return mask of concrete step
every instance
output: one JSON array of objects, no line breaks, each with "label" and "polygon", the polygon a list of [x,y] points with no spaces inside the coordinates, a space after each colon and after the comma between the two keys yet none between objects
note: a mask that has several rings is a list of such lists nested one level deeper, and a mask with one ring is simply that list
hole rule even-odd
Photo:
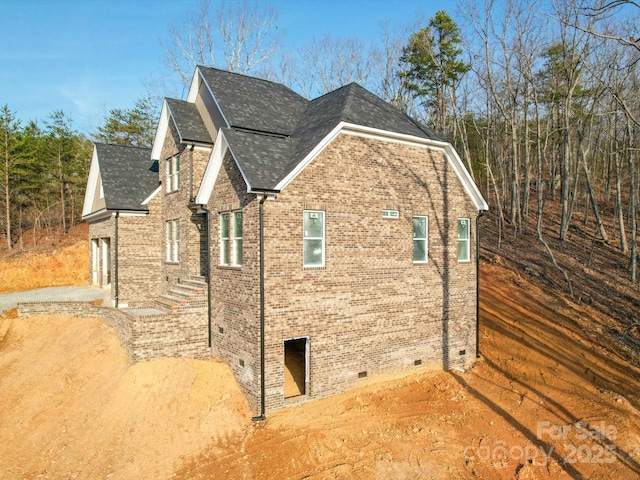
[{"label": "concrete step", "polygon": [[166,293],[175,297],[188,300],[195,298],[199,294],[204,292],[196,287],[189,286],[185,285],[179,285],[172,288]]},{"label": "concrete step", "polygon": [[155,304],[167,310],[172,311],[177,311],[181,305],[181,301],[165,295],[163,295],[155,299]]},{"label": "concrete step", "polygon": [[188,287],[196,289],[198,293],[202,293],[206,291],[208,285],[204,280],[189,278],[184,279],[180,279],[178,285],[182,287]]}]

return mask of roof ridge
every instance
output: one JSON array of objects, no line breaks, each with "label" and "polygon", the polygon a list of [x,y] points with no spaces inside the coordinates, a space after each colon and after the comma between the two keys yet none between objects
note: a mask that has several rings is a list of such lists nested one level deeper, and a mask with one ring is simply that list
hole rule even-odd
[{"label": "roof ridge", "polygon": [[285,88],[286,89],[303,98],[306,98],[288,86],[283,83],[251,75],[241,73],[222,69],[215,67],[211,67],[203,65],[197,65],[196,69],[197,68],[201,68],[205,69],[212,70],[226,74],[230,74],[241,77],[256,80],[265,83],[267,83]]},{"label": "roof ridge", "polygon": [[100,142],[93,142],[95,146],[96,145],[111,146],[128,148],[132,148],[144,150],[151,150],[151,147],[138,146],[125,144],[112,143]]}]

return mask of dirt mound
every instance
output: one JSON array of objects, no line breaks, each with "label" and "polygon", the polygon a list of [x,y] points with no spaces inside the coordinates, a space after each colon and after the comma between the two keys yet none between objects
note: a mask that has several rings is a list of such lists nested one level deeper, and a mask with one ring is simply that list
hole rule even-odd
[{"label": "dirt mound", "polygon": [[182,456],[195,454],[212,444],[223,446],[238,439],[250,418],[251,413],[228,368],[220,362],[177,359],[164,359],[130,365],[114,332],[98,320],[43,316],[25,319],[3,320],[0,330],[6,333],[0,343],[0,439],[0,479],[31,478],[120,478],[168,478]]}]

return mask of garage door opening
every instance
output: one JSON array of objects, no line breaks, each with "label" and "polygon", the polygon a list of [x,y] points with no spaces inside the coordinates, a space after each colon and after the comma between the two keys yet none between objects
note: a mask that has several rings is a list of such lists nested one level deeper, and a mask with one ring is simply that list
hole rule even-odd
[{"label": "garage door opening", "polygon": [[304,395],[307,393],[308,373],[308,338],[300,338],[284,341],[284,394],[285,398],[290,398]]}]

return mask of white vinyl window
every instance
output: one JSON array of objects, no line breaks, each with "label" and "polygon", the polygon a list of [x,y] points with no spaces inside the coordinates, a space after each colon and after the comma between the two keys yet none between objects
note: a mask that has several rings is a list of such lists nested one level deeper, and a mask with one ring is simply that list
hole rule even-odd
[{"label": "white vinyl window", "polygon": [[458,231],[457,235],[458,241],[458,262],[470,262],[470,219],[464,218],[459,218],[457,222]]},{"label": "white vinyl window", "polygon": [[303,267],[323,267],[325,264],[325,240],[324,211],[305,211],[303,213]]},{"label": "white vinyl window", "polygon": [[413,263],[426,263],[428,258],[428,217],[424,216],[413,216]]},{"label": "white vinyl window", "polygon": [[243,250],[243,215],[241,211],[227,212],[220,214],[220,264],[227,266],[242,266]]},{"label": "white vinyl window", "polygon": [[173,192],[178,190],[180,181],[180,155],[167,159],[166,170],[166,175],[167,179],[166,184],[166,192]]},{"label": "white vinyl window", "polygon": [[229,258],[229,213],[221,213],[220,216],[220,265],[230,265]]},{"label": "white vinyl window", "polygon": [[171,220],[166,222],[166,262],[179,262],[179,224],[178,220]]}]

